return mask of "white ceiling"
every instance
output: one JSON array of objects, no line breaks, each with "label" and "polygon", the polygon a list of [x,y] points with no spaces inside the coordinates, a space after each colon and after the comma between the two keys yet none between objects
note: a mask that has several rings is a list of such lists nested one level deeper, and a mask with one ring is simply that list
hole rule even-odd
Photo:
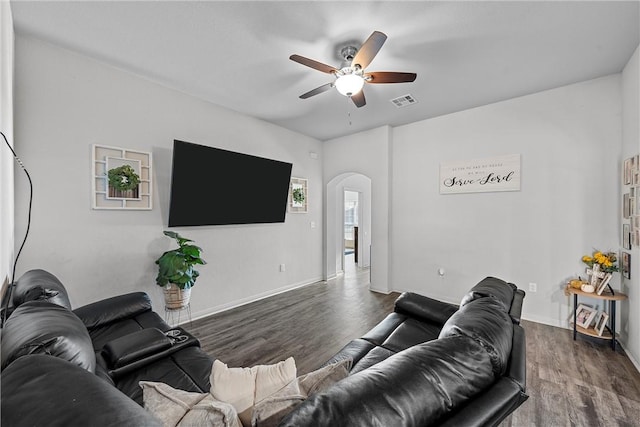
[{"label": "white ceiling", "polygon": [[[48,1],[42,2],[11,0],[16,33],[41,38],[230,109],[324,140],[387,124],[395,126],[614,73],[620,72],[639,44],[640,10],[638,1],[494,1],[381,1],[330,2],[326,1]],[[341,61],[336,52],[349,41],[363,42],[374,30],[385,32],[389,38],[367,70],[417,72],[418,78],[412,83],[365,86],[367,105],[359,109],[334,89],[302,101],[298,95],[331,81],[333,77],[287,59],[294,53],[337,67]],[[397,109],[389,100],[410,93],[418,103]]]}]

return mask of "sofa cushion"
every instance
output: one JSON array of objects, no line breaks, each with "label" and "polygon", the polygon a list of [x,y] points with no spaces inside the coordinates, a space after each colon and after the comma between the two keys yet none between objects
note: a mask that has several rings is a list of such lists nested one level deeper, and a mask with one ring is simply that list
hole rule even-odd
[{"label": "sofa cushion", "polygon": [[64,307],[70,310],[71,306],[65,287],[56,276],[44,270],[39,269],[35,269],[26,272],[21,276],[15,284],[12,297],[14,307],[17,307],[26,302],[36,300],[47,301]]},{"label": "sofa cushion", "polygon": [[408,318],[393,331],[382,344],[382,346],[395,352],[401,351],[414,345],[429,341],[437,338],[441,329],[441,325],[437,325],[433,323],[421,321],[414,318]]},{"label": "sofa cushion", "polygon": [[197,346],[184,348],[166,357],[156,360],[152,363],[146,364],[132,371],[119,376],[114,379],[116,387],[139,404],[143,405],[143,394],[138,382],[143,381],[163,382],[174,388],[182,390],[201,393],[208,392],[210,388],[209,381],[213,360]]},{"label": "sofa cushion", "polygon": [[381,346],[376,346],[363,357],[353,366],[351,370],[351,374],[357,373],[370,367],[382,361],[397,353]]},{"label": "sofa cushion", "polygon": [[210,393],[200,393],[183,391],[172,387],[164,383],[141,381],[140,386],[143,391],[144,408],[163,422],[164,427],[190,427],[201,426],[224,427],[241,427],[241,423],[233,406],[227,403],[216,400]]},{"label": "sofa cushion", "polygon": [[488,297],[493,298],[501,303],[507,312],[510,310],[514,295],[514,291],[517,289],[515,285],[508,283],[503,280],[494,277],[488,276],[473,287],[463,298],[460,305],[461,307],[477,299]]},{"label": "sofa cushion", "polygon": [[513,323],[510,316],[506,313],[503,304],[494,298],[482,298],[467,303],[446,322],[439,336],[440,339],[453,336],[466,336],[477,342],[487,351],[490,356],[495,375],[500,376],[504,374],[508,365],[513,339]]},{"label": "sofa cushion", "polygon": [[388,315],[380,322],[364,335],[363,334],[362,339],[366,340],[376,345],[381,345],[396,328],[407,319],[406,315],[393,312]]},{"label": "sofa cushion", "polygon": [[7,320],[2,332],[1,355],[1,366],[3,370],[8,364],[22,356],[29,354],[48,354],[71,362],[91,372],[95,372],[95,355],[89,334],[81,320],[70,311],[59,305],[44,301],[29,301],[19,306]]},{"label": "sofa cushion", "polygon": [[353,340],[347,344],[337,353],[322,366],[327,365],[347,359],[352,360],[352,367],[372,350],[376,347],[376,345],[364,339],[359,338]]},{"label": "sofa cushion", "polygon": [[314,427],[346,425],[362,425],[366,419],[366,425],[399,427],[437,425],[439,420],[454,412],[488,387],[495,381],[488,353],[475,341],[463,336],[454,336],[423,343],[391,356],[366,370],[351,375],[323,392],[313,395],[284,418],[280,426],[289,427],[308,425],[312,420]]}]

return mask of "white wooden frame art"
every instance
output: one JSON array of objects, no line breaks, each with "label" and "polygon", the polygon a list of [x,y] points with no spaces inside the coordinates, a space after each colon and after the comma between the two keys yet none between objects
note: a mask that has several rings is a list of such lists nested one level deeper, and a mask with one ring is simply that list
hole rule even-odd
[{"label": "white wooden frame art", "polygon": [[[151,153],[142,151],[94,144],[92,148],[92,208],[110,210],[152,210],[152,158]],[[131,166],[140,178],[140,182],[136,189],[125,191],[116,190],[109,185],[108,170],[124,165]]]},{"label": "white wooden frame art", "polygon": [[[308,213],[308,179],[292,177],[291,179],[288,198],[288,212],[293,213]],[[294,198],[294,192],[300,192],[303,196],[303,201],[296,201]]]}]

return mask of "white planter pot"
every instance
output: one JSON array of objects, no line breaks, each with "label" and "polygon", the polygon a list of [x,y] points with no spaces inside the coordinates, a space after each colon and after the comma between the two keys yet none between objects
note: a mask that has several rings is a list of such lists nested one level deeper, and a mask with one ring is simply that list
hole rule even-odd
[{"label": "white planter pot", "polygon": [[174,310],[181,309],[187,307],[190,301],[191,288],[185,289],[180,288],[174,284],[170,283],[164,287],[165,307],[170,310]]}]

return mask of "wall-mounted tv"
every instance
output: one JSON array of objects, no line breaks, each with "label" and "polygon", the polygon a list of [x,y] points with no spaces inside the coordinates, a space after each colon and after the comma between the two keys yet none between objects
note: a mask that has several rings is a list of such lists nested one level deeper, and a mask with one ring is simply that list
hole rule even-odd
[{"label": "wall-mounted tv", "polygon": [[168,227],[284,222],[292,167],[291,163],[274,160],[177,140],[174,139],[172,167],[170,204]]}]

